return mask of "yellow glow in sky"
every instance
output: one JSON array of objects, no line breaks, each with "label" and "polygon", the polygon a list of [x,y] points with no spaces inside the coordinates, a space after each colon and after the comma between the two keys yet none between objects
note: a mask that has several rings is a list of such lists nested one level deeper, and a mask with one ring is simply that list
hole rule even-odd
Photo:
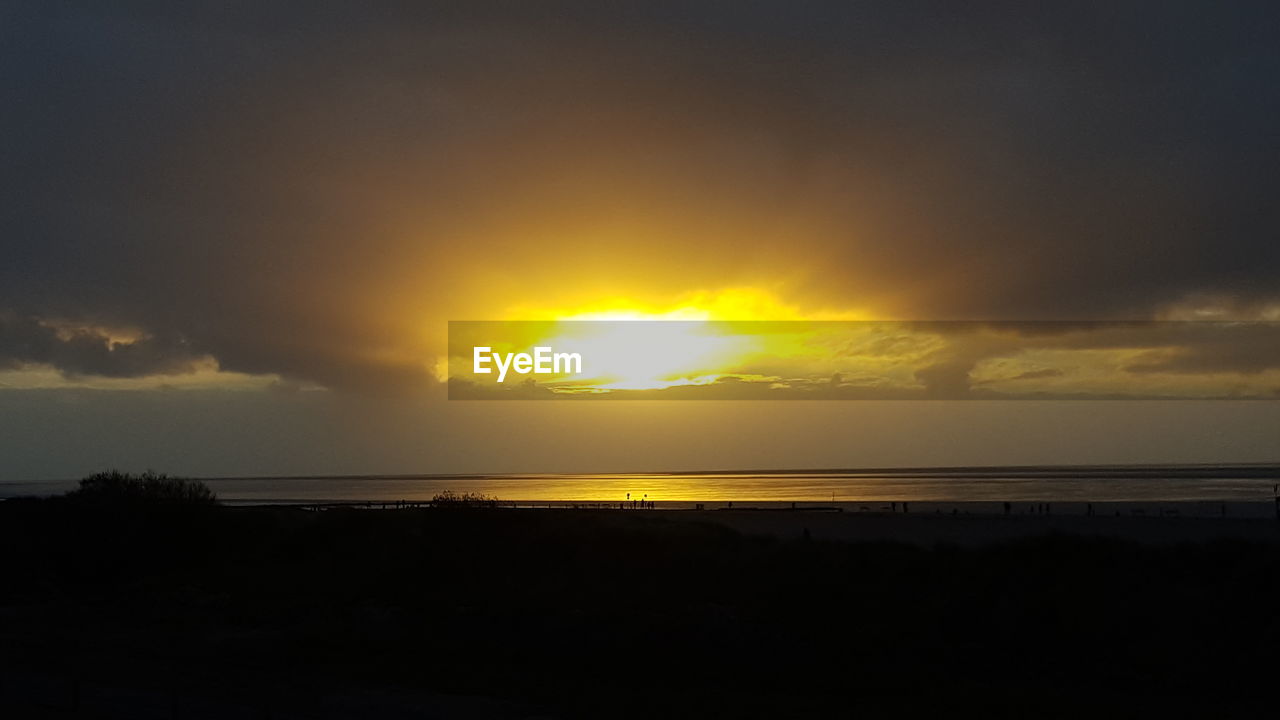
[{"label": "yellow glow in sky", "polygon": [[[573,385],[594,390],[643,390],[715,382],[727,370],[743,364],[748,358],[765,350],[769,337],[756,334],[739,334],[716,322],[749,321],[842,320],[868,319],[865,314],[851,311],[807,312],[780,299],[774,292],[762,288],[738,287],[712,291],[698,291],[680,296],[667,303],[645,303],[623,297],[600,299],[570,308],[551,309],[517,308],[507,312],[512,319],[543,320],[552,317],[561,322],[558,333],[539,339],[536,344],[580,352],[591,361],[583,376],[573,379]],[[607,325],[572,326],[578,321],[672,321],[633,326]]]}]

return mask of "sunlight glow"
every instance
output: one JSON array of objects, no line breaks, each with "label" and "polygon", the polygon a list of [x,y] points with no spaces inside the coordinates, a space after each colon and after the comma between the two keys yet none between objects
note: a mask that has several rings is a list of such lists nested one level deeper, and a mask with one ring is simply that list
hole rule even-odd
[{"label": "sunlight glow", "polygon": [[[732,365],[758,344],[759,338],[723,335],[716,332],[713,324],[706,321],[662,322],[627,327],[620,324],[593,324],[585,327],[561,323],[562,333],[539,343],[580,353],[591,360],[585,376],[576,382],[600,389],[653,389],[696,383],[688,374]],[[700,382],[713,382],[716,376],[706,376]]]},{"label": "sunlight glow", "polygon": [[543,308],[523,306],[509,309],[507,319],[524,320],[544,320],[550,318],[568,321],[652,321],[656,320],[679,321],[783,321],[806,320],[871,320],[869,313],[853,310],[803,310],[796,305],[784,302],[776,291],[755,287],[732,287],[716,290],[700,290],[680,295],[667,302],[646,302],[623,296],[593,299],[571,307]]},{"label": "sunlight glow", "polygon": [[[539,340],[537,344],[571,349],[592,360],[583,377],[557,379],[547,383],[561,392],[604,392],[610,390],[641,390],[712,384],[736,370],[752,355],[764,350],[763,343],[777,341],[757,334],[736,334],[727,323],[735,321],[862,320],[870,317],[859,311],[806,310],[782,300],[777,290],[757,287],[732,287],[714,290],[700,290],[682,294],[664,302],[644,301],[624,296],[597,298],[567,307],[541,308],[524,306],[509,309],[505,316],[513,320],[555,320],[555,330]],[[640,328],[594,326],[587,328],[573,325],[580,321],[662,321]]]},{"label": "sunlight glow", "polygon": [[[569,392],[600,392],[610,390],[646,390],[688,385],[712,384],[736,369],[753,354],[763,351],[766,336],[736,334],[722,322],[744,321],[849,320],[868,319],[865,313],[846,311],[807,312],[780,299],[776,293],[763,288],[737,287],[711,291],[704,290],[688,293],[663,304],[642,302],[622,297],[600,299],[572,308],[549,309],[517,308],[508,313],[520,319],[557,319],[557,332],[539,340],[538,344],[579,351],[592,362],[584,377],[549,383]],[[579,321],[661,321],[643,327],[595,326],[586,329],[572,325]]]}]

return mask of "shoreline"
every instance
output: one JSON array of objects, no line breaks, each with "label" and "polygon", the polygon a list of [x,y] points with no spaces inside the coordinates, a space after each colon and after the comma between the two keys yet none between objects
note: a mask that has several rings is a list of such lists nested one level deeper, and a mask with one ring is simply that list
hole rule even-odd
[{"label": "shoreline", "polygon": [[[1214,519],[1276,519],[1276,505],[1273,499],[1247,500],[1089,500],[1009,501],[1007,513],[1002,500],[928,500],[924,501],[854,500],[819,501],[815,500],[676,501],[652,501],[652,508],[643,508],[626,501],[587,500],[514,500],[496,499],[492,507],[497,509],[650,512],[693,512],[830,513],[868,516],[885,515],[957,515],[973,517],[1044,516],[1209,518]],[[279,498],[263,500],[220,500],[224,506],[239,508],[302,508],[311,510],[356,509],[388,510],[431,507],[430,499],[412,498],[398,500],[294,499]]]},{"label": "shoreline", "polygon": [[[377,510],[381,513],[476,513],[488,518],[536,515],[569,526],[585,521],[631,521],[683,525],[714,525],[744,536],[783,540],[809,540],[852,544],[875,543],[900,543],[921,547],[954,546],[975,547],[1040,538],[1113,539],[1151,545],[1193,544],[1224,541],[1280,543],[1280,525],[1272,503],[1226,503],[1227,515],[1175,513],[1168,507],[1153,513],[1145,503],[1095,504],[1095,514],[1089,515],[1068,502],[1061,511],[1052,506],[1049,512],[982,512],[973,506],[989,507],[993,503],[973,503],[963,512],[956,503],[912,503],[910,512],[850,512],[817,503],[787,507],[682,508],[626,509],[595,507],[585,503],[558,505],[434,508],[426,504],[388,505],[343,503],[331,505],[254,505],[224,506],[232,512],[274,511],[319,514]],[[1129,512],[1121,512],[1115,505],[1125,505]]]}]

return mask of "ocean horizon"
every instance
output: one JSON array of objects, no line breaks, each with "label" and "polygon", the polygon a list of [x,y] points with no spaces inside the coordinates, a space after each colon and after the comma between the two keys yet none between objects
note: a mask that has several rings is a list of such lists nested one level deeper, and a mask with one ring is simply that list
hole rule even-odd
[{"label": "ocean horizon", "polygon": [[[1194,503],[1210,505],[1203,511],[1216,514],[1221,503],[1272,505],[1280,467],[1273,464],[1201,465],[1050,466],[917,468],[850,470],[720,471],[633,473],[460,474],[218,477],[201,478],[223,502],[230,505],[423,503],[444,492],[480,494],[504,504],[520,506],[625,505],[633,500],[651,503],[657,508],[786,507],[795,502],[799,507],[828,506],[844,509],[879,510],[881,504],[993,504],[1001,510],[1003,503],[1129,503]],[[61,494],[75,488],[78,480],[0,481],[0,499]]]}]

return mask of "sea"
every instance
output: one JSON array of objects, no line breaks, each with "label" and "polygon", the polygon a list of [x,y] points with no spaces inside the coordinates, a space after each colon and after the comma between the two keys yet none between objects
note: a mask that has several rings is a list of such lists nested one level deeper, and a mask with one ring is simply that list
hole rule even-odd
[{"label": "sea", "polygon": [[[1005,511],[1006,502],[1017,512],[1056,506],[1062,512],[1094,510],[1093,505],[1136,512],[1135,508],[1169,506],[1194,515],[1226,513],[1228,508],[1254,508],[1249,514],[1270,514],[1280,481],[1280,464],[1218,465],[883,469],[875,470],[562,474],[391,475],[255,477],[218,477],[200,478],[228,505],[348,505],[382,508],[427,503],[443,493],[479,495],[505,506],[544,507],[762,508],[834,508],[860,510],[897,510],[906,503],[928,510],[950,505],[978,511]],[[56,495],[76,488],[76,480],[0,481],[0,499]]]}]

